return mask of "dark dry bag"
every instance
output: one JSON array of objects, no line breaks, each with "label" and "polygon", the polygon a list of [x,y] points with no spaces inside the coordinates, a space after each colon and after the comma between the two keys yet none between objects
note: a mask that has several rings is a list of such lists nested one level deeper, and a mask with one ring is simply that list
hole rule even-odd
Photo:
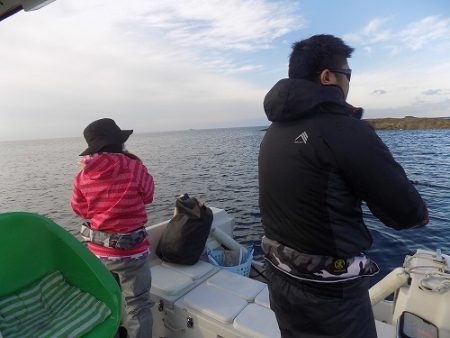
[{"label": "dark dry bag", "polygon": [[198,261],[204,249],[211,227],[213,219],[213,215],[212,210],[201,203],[195,198],[189,197],[187,193],[176,199],[176,211],[175,215],[169,222],[164,232],[161,237],[156,250],[156,255],[164,261],[184,265],[193,265]]}]

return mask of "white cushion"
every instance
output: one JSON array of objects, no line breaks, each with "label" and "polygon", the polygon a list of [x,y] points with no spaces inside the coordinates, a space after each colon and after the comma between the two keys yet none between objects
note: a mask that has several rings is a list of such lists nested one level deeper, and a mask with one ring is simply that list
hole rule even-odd
[{"label": "white cushion", "polygon": [[189,277],[194,280],[197,280],[208,274],[210,271],[217,269],[213,265],[207,262],[203,261],[198,261],[195,265],[182,265],[165,262],[162,263],[162,267],[163,266],[181,273]]},{"label": "white cushion", "polygon": [[268,288],[266,285],[261,292],[256,296],[255,301],[256,304],[263,306],[267,308],[270,308],[270,301]]},{"label": "white cushion", "polygon": [[208,285],[202,284],[183,297],[183,304],[190,308],[226,324],[232,323],[235,317],[246,307],[247,303],[245,300],[218,288]]},{"label": "white cushion", "polygon": [[245,334],[247,336],[254,338],[276,338],[281,336],[274,312],[268,308],[255,304],[250,304],[234,319],[233,327]]},{"label": "white cushion", "polygon": [[249,302],[253,302],[256,296],[261,292],[265,285],[264,283],[224,270],[222,270],[207,280],[207,284],[213,286],[220,288],[238,296],[244,299]]},{"label": "white cushion", "polygon": [[161,265],[156,265],[151,268],[152,279],[151,292],[167,296],[174,296],[181,293],[189,288],[193,283],[193,279],[181,273],[163,266]]}]

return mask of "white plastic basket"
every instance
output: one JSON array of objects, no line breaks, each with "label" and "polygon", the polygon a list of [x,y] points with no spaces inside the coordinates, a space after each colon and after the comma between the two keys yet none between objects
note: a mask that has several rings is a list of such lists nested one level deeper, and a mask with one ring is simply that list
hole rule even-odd
[{"label": "white plastic basket", "polygon": [[221,248],[210,250],[208,250],[208,258],[209,262],[225,270],[242,275],[248,277],[250,273],[251,264],[253,257],[254,247],[249,247],[246,254],[242,257],[241,264],[234,266],[224,266],[225,256],[225,251]]}]

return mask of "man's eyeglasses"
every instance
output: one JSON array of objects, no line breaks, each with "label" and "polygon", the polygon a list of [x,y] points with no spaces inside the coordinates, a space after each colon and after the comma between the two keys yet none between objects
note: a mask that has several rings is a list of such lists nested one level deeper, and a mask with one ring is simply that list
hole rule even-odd
[{"label": "man's eyeglasses", "polygon": [[350,69],[329,69],[330,72],[342,74],[346,75],[346,76],[349,82],[351,78],[352,70]]}]

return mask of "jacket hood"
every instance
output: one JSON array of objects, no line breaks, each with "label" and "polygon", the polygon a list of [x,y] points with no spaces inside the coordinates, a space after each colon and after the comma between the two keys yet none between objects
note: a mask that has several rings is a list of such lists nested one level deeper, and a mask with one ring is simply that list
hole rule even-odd
[{"label": "jacket hood", "polygon": [[124,171],[128,169],[128,163],[127,158],[125,155],[117,153],[103,153],[99,154],[84,156],[80,164],[85,166],[83,172],[86,177],[93,180],[104,178],[116,177],[117,176]]},{"label": "jacket hood", "polygon": [[282,79],[276,83],[272,89],[266,95],[264,101],[264,107],[268,120],[272,122],[283,122],[296,120],[313,113],[327,112],[344,114],[361,119],[363,112],[362,108],[356,108],[347,103],[344,98],[342,91],[338,86],[326,86],[320,85],[311,81],[299,79]]}]

